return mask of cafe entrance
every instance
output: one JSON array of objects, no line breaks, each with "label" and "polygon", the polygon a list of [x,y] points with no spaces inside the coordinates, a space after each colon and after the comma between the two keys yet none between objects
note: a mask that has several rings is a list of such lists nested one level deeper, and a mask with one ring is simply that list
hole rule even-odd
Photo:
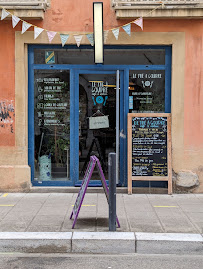
[{"label": "cafe entrance", "polygon": [[[79,124],[79,131],[78,135],[79,139],[79,161],[78,159],[79,174],[75,177],[79,180],[75,183],[80,185],[83,178],[91,155],[96,155],[100,161],[106,180],[108,180],[108,154],[111,152],[117,152],[118,156],[117,161],[117,168],[119,171],[119,158],[120,152],[119,148],[120,132],[120,118],[124,119],[122,114],[121,118],[120,115],[124,111],[119,109],[120,92],[123,91],[123,74],[118,70],[110,71],[95,71],[79,70],[76,75],[76,85],[79,85],[79,93],[77,91],[79,103],[76,104],[78,113],[77,116]],[[100,184],[99,175],[95,170],[91,179],[94,185]]]},{"label": "cafe entrance", "polygon": [[[93,49],[88,46],[81,46],[79,50],[73,45],[63,49],[58,46],[43,46],[31,45],[29,49],[29,60],[28,123],[28,155],[32,181],[33,186],[80,186],[91,155],[95,155],[99,158],[106,180],[108,180],[108,153],[117,151],[117,186],[127,186],[127,113],[170,112],[171,54],[171,47],[146,47],[142,46],[136,47],[105,47],[104,65],[94,65],[93,60]],[[100,186],[99,174],[94,172],[89,186]]]}]

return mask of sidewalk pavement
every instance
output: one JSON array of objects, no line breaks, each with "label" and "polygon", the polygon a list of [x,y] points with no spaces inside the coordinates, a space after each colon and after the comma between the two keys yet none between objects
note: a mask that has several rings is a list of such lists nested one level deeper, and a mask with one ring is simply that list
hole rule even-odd
[{"label": "sidewalk pavement", "polygon": [[117,229],[117,232],[112,233],[108,232],[108,205],[104,193],[87,193],[84,200],[74,229],[72,229],[73,220],[70,220],[70,215],[77,196],[77,193],[0,193],[0,251],[37,252],[87,252],[104,253],[109,251],[112,253],[129,253],[133,252],[140,253],[184,253],[188,252],[198,254],[203,254],[203,194],[177,194],[171,195],[135,194],[131,195],[123,194],[117,194],[117,214],[121,227]]}]

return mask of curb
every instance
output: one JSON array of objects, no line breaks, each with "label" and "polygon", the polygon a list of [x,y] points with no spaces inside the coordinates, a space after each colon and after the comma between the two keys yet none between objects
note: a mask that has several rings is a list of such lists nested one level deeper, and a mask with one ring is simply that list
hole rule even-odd
[{"label": "curb", "polygon": [[65,232],[61,233],[57,232],[0,232],[0,252],[8,252],[31,253],[71,253],[71,246],[72,232]]},{"label": "curb", "polygon": [[199,255],[199,254],[203,255],[203,239],[202,235],[198,234],[173,233],[136,233],[136,241],[137,245],[136,252],[142,254],[195,254]]},{"label": "curb", "polygon": [[0,252],[36,253],[84,253],[88,254],[92,253],[103,254],[129,254],[133,253],[144,254],[190,254],[203,255],[203,236],[200,234],[166,233],[144,233],[122,232],[45,232],[0,232]]},{"label": "curb", "polygon": [[72,242],[72,252],[77,253],[98,253],[105,254],[110,253],[114,254],[129,253],[135,253],[135,234],[132,232],[91,232],[87,233],[83,232],[75,232],[73,233]]}]

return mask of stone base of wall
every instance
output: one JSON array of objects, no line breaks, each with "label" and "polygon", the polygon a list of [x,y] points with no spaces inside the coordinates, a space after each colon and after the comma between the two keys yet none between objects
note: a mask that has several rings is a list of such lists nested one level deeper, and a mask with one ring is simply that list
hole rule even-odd
[{"label": "stone base of wall", "polygon": [[203,191],[203,166],[202,168],[197,170],[196,172],[188,171],[181,171],[177,173],[176,174],[173,170],[173,192],[178,193],[202,193]]},{"label": "stone base of wall", "polygon": [[[0,192],[29,192],[31,188],[31,168],[27,165],[18,165],[14,166],[10,165],[2,165],[0,168]],[[195,173],[191,171],[181,171],[177,173],[173,172],[173,193],[203,193],[203,165]]]},{"label": "stone base of wall", "polygon": [[196,169],[196,173],[198,176],[199,180],[199,184],[198,188],[197,188],[193,191],[196,193],[203,193],[203,166],[199,166],[197,170]]},{"label": "stone base of wall", "polygon": [[30,167],[27,165],[18,165],[14,166],[10,165],[2,165],[4,166],[0,166],[0,192],[8,192],[6,191],[13,192],[25,192],[30,190],[31,183],[30,182],[31,175],[30,171]]}]

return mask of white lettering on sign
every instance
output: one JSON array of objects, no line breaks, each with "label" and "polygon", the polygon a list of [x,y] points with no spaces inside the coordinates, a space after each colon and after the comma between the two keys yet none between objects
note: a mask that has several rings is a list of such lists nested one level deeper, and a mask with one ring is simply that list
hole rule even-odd
[{"label": "white lettering on sign", "polygon": [[162,78],[162,74],[157,74],[151,73],[151,74],[137,73],[139,74],[134,73],[133,75],[132,73],[132,78],[145,78],[143,77],[147,78],[160,79]]},{"label": "white lettering on sign", "polygon": [[92,90],[92,96],[101,95],[106,96],[104,95],[108,95],[108,83],[107,81],[105,86],[103,82],[104,81],[89,81],[91,82]]},{"label": "white lettering on sign", "polygon": [[108,116],[100,116],[98,117],[90,117],[89,120],[89,129],[96,129],[105,128],[109,128],[109,121]]}]

